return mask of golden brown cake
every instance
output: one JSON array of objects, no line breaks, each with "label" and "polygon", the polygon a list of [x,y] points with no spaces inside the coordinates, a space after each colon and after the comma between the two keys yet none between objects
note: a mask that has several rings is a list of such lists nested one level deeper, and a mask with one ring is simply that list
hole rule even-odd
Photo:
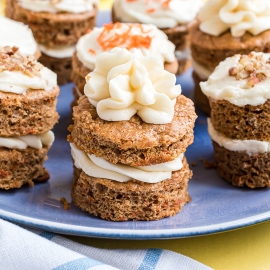
[{"label": "golden brown cake", "polygon": [[86,76],[85,95],[80,98],[77,105],[73,109],[73,116],[74,124],[69,127],[71,133],[68,138],[74,163],[74,180],[72,190],[72,197],[75,204],[85,211],[105,219],[117,221],[131,220],[155,220],[176,214],[189,199],[187,188],[188,182],[192,175],[184,156],[186,149],[193,141],[193,129],[196,116],[192,101],[182,96],[180,86],[175,84],[176,79],[174,75],[164,70],[164,65],[159,58],[150,56],[145,57],[140,50],[134,49],[130,51],[120,48],[115,48],[108,52],[101,53],[97,58],[95,70]]},{"label": "golden brown cake", "polygon": [[[193,61],[195,89],[194,98],[195,104],[205,113],[210,114],[210,107],[207,97],[200,91],[199,82],[206,81],[217,65],[228,57],[238,54],[248,54],[252,51],[263,52],[269,52],[270,44],[270,3],[268,0],[258,1],[235,0],[234,6],[230,6],[228,1],[218,2],[214,0],[209,0],[201,10],[198,16],[198,21],[191,27],[190,32],[191,52]],[[248,1],[248,5],[244,4]]]},{"label": "golden brown cake", "polygon": [[0,117],[1,121],[0,128],[0,188],[5,189],[18,188],[27,183],[33,187],[33,181],[43,181],[49,178],[48,172],[43,168],[43,164],[47,157],[47,153],[54,140],[54,135],[51,130],[59,117],[56,111],[56,105],[59,88],[56,83],[56,74],[46,68],[36,61],[34,56],[23,56],[17,47],[0,47]]},{"label": "golden brown cake", "polygon": [[208,131],[213,142],[216,166],[219,175],[236,186],[247,186],[251,188],[264,187],[270,187],[270,178],[269,153],[270,149],[269,114],[269,100],[270,96],[269,92],[270,72],[270,54],[253,52],[248,55],[236,55],[221,62],[210,76],[208,81],[200,83],[203,93],[209,98],[211,107],[211,117],[208,121]]},{"label": "golden brown cake", "polygon": [[[59,75],[59,83],[63,84],[70,80],[71,66],[71,62],[72,56],[75,50],[75,45],[80,37],[85,34],[88,29],[92,29],[95,25],[95,20],[97,12],[97,0],[77,0],[71,5],[69,1],[64,0],[56,1],[37,1],[21,0],[13,2],[14,9],[13,18],[26,24],[32,29],[34,36],[40,47],[42,54],[41,63],[51,69]],[[64,68],[60,68],[61,61],[63,62]]]}]

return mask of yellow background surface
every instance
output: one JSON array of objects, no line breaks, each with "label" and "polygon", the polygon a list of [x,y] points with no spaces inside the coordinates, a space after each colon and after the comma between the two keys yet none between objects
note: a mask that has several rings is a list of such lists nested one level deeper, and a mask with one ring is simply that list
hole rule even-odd
[{"label": "yellow background surface", "polygon": [[[117,249],[121,248],[126,249],[160,248],[178,252],[194,259],[215,269],[228,270],[266,270],[270,269],[270,221],[256,225],[228,232],[205,236],[181,239],[167,240],[151,240],[143,241],[102,239],[98,239],[82,237],[69,236],[67,237],[77,242],[91,246],[102,248]],[[100,7],[102,9],[107,9],[111,8],[112,0],[101,0]],[[178,267],[182,270],[181,266]]]}]

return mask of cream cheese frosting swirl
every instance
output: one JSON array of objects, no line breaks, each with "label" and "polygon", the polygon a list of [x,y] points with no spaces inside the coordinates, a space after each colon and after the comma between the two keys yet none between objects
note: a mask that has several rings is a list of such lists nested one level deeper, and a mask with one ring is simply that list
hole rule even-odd
[{"label": "cream cheese frosting swirl", "polygon": [[175,85],[176,77],[172,74],[164,70],[164,66],[161,60],[153,56],[143,57],[141,51],[136,49],[130,51],[120,48],[115,48],[108,52],[101,53],[96,60],[96,66],[93,72],[86,76],[86,83],[84,91],[89,100],[97,109],[97,113],[101,119],[108,121],[116,121],[129,120],[132,116],[136,114],[146,123],[161,124],[166,124],[172,121],[174,114],[174,105],[176,101],[176,97],[181,94],[181,89],[180,85]]},{"label": "cream cheese frosting swirl", "polygon": [[44,12],[55,13],[62,12],[77,13],[81,13],[93,10],[95,4],[97,6],[99,1],[97,0],[75,0],[77,1],[71,0],[20,0],[18,1],[19,5],[28,10],[30,10],[36,12]]},{"label": "cream cheese frosting swirl", "polygon": [[41,90],[50,91],[57,86],[57,78],[56,74],[36,61],[35,56],[23,56],[17,47],[11,47],[7,46],[3,47],[0,46],[0,91],[4,92],[8,92],[18,94],[25,94],[29,90],[34,89]]},{"label": "cream cheese frosting swirl", "polygon": [[134,23],[138,23],[153,24],[160,28],[171,28],[181,24],[185,24],[190,22],[194,20],[201,6],[201,0],[138,0],[134,1],[122,0],[114,0],[114,11],[117,18],[118,18],[123,22]]},{"label": "cream cheese frosting swirl", "polygon": [[[252,66],[251,75],[256,74],[259,78],[255,77],[250,77],[246,70],[241,68],[241,58],[244,56],[238,55],[228,58],[221,62],[210,76],[206,82],[201,82],[200,85],[203,93],[207,96],[215,100],[226,100],[237,106],[243,106],[248,105],[257,106],[265,103],[267,99],[270,99],[270,93],[269,89],[270,81],[270,61],[269,63],[270,53],[257,53],[253,52],[248,56],[246,56],[247,60],[247,68],[252,62],[249,61],[258,61],[253,64],[258,66],[258,69]],[[234,76],[230,75],[234,68],[239,71]],[[259,73],[262,73],[263,78],[261,81],[260,79]],[[255,80],[255,84],[251,82]],[[252,84],[248,85],[250,81]],[[256,60],[257,58],[261,60]]]},{"label": "cream cheese frosting swirl", "polygon": [[52,89],[57,86],[57,78],[55,73],[45,67],[44,66],[40,72],[41,76],[40,77],[38,76],[30,77],[23,73],[19,71],[6,71],[0,72],[0,90],[4,92],[8,92],[18,94],[24,94],[28,91],[32,89],[34,90],[41,89],[47,91],[53,90]]},{"label": "cream cheese frosting swirl", "polygon": [[46,132],[46,133],[38,135],[29,135],[17,137],[0,137],[0,147],[5,147],[11,149],[26,149],[27,147],[31,147],[36,149],[40,149],[44,146],[51,146],[55,139],[54,135],[55,134],[51,131]]},{"label": "cream cheese frosting swirl", "polygon": [[198,15],[198,17],[201,22],[200,26],[200,30],[206,33],[211,35],[218,36],[224,32],[230,29],[232,36],[237,37],[244,35],[246,31],[247,31],[254,35],[258,35],[264,31],[270,29],[270,1],[268,0],[209,0],[201,10]]},{"label": "cream cheese frosting swirl", "polygon": [[77,148],[75,144],[71,143],[71,153],[76,167],[83,170],[86,174],[93,177],[111,179],[120,182],[126,182],[133,179],[148,183],[155,183],[171,178],[172,172],[175,171],[181,170],[183,166],[182,161],[184,156],[182,154],[174,160],[169,162],[148,166],[131,167],[131,166],[120,164],[113,164],[101,158],[94,155],[86,154],[84,152]]},{"label": "cream cheese frosting swirl", "polygon": [[36,53],[37,49],[37,44],[33,36],[32,32],[28,26],[20,22],[17,22],[9,19],[2,16],[0,16],[0,46],[8,46],[12,47],[15,46],[20,48],[20,52],[24,55],[33,55]]},{"label": "cream cheese frosting swirl", "polygon": [[[109,50],[116,46],[130,49],[134,47],[140,49],[144,56],[150,56],[150,55],[158,57],[163,62],[173,62],[175,59],[174,50],[175,52],[175,45],[167,39],[169,38],[160,30],[155,25],[136,24],[114,23],[116,24],[109,24],[99,28],[95,27],[91,32],[81,37],[76,46],[77,57],[86,67],[92,70],[94,69],[97,56],[101,53]],[[113,38],[114,44],[112,41]]]}]

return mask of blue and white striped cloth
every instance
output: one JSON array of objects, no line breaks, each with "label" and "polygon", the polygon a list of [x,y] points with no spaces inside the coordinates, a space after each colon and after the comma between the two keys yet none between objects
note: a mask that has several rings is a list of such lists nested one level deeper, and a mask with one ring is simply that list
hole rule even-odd
[{"label": "blue and white striped cloth", "polygon": [[59,270],[84,270],[88,269],[95,270],[113,270],[117,269],[128,270],[172,270],[176,269],[193,270],[209,270],[210,268],[194,260],[182,255],[170,251],[159,249],[131,250],[111,250],[95,248],[83,245],[49,232],[43,232],[35,230],[27,230],[6,221],[0,219],[0,269],[7,270],[46,270],[50,269]]}]

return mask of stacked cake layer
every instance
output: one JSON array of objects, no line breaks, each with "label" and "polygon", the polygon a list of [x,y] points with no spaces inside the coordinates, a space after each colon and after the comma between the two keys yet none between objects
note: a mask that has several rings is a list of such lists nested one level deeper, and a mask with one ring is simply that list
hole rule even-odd
[{"label": "stacked cake layer", "polygon": [[269,103],[270,61],[269,63],[270,54],[253,52],[248,55],[236,55],[227,59],[219,64],[215,71],[210,76],[208,81],[200,84],[203,92],[209,98],[211,107],[211,117],[208,123],[208,130],[213,142],[218,173],[224,178],[236,186],[247,186],[252,188],[270,186],[270,171],[269,160],[270,142],[269,123],[270,119],[269,112]]},{"label": "stacked cake layer", "polygon": [[191,51],[194,71],[193,74],[195,85],[194,102],[199,108],[210,115],[210,107],[208,99],[201,91],[199,84],[202,81],[206,81],[219,63],[227,58],[236,54],[248,54],[253,51],[262,52],[269,52],[270,24],[270,2],[267,0],[257,1],[237,0],[233,2],[229,0],[223,1],[209,0],[202,8],[198,15],[198,21],[191,27],[190,31]]},{"label": "stacked cake layer", "polygon": [[52,72],[37,62],[33,56],[22,56],[16,47],[0,47],[0,117],[1,121],[0,128],[0,188],[7,189],[14,188],[18,188],[27,183],[33,186],[33,181],[44,180],[50,179],[48,173],[43,167],[43,163],[47,158],[47,153],[54,140],[54,134],[50,131],[59,118],[56,108],[57,97],[59,93],[59,89],[56,83],[56,75]]},{"label": "stacked cake layer", "polygon": [[180,211],[184,204],[189,201],[187,185],[192,174],[183,153],[193,141],[193,128],[196,117],[192,101],[182,96],[180,86],[175,84],[176,79],[174,75],[164,70],[164,64],[156,57],[144,57],[139,50],[130,52],[125,49],[116,48],[109,52],[102,53],[97,57],[96,66],[93,72],[86,76],[85,95],[80,98],[73,110],[73,117],[74,123],[70,128],[71,133],[69,137],[74,163],[74,179],[72,191],[72,197],[75,204],[85,211],[105,219],[122,221],[131,219],[138,220],[154,220],[173,215]]},{"label": "stacked cake layer", "polygon": [[58,74],[58,84],[64,84],[70,80],[72,56],[75,50],[75,46],[79,38],[86,33],[87,29],[92,29],[95,25],[95,19],[97,11],[97,5],[98,1],[94,0],[76,0],[71,6],[70,1],[65,0],[53,1],[38,1],[20,0],[22,1],[9,0],[7,3],[7,11],[6,15],[9,16],[15,20],[20,21],[28,25],[32,30],[35,38],[39,45],[42,55],[40,59],[40,62]]}]

